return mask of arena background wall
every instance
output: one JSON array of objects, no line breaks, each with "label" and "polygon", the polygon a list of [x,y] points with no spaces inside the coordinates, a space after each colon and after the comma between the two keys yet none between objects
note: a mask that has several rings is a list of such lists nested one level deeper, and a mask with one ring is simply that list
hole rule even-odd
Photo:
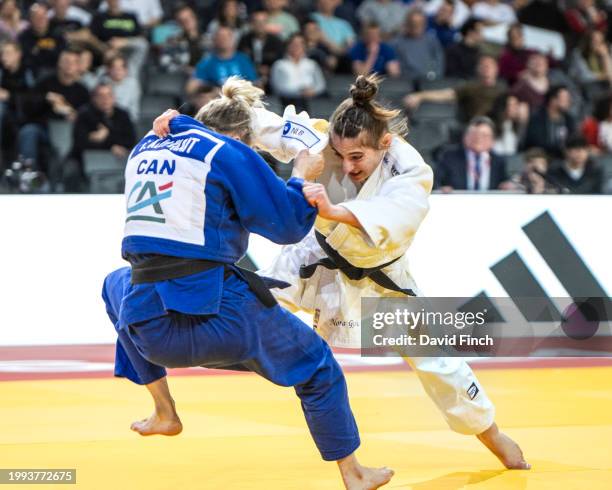
[{"label": "arena background wall", "polygon": [[[0,345],[98,344],[115,342],[115,333],[106,315],[100,294],[103,279],[108,272],[125,265],[120,255],[124,209],[123,195],[33,195],[29,196],[0,196],[0,209],[4,210],[0,246],[0,302],[1,308]],[[551,298],[569,295],[556,274],[547,264],[541,253],[523,230],[524,226],[538,219],[552,220],[556,228],[568,240],[597,282],[609,296],[612,289],[612,270],[610,256],[612,233],[607,217],[612,216],[612,198],[604,196],[581,196],[465,195],[432,195],[430,212],[418,233],[409,253],[412,272],[423,293],[429,296],[472,296],[484,291],[490,296],[507,296],[506,290],[489,268],[515,251]],[[254,263],[262,267],[273,259],[279,247],[260,237],[253,236],[248,254]],[[548,249],[555,250],[559,237],[552,234]]]}]

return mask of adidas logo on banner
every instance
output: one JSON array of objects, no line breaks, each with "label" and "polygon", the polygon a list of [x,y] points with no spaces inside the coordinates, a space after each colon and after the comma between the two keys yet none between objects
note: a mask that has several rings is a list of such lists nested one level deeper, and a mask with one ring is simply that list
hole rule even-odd
[{"label": "adidas logo on banner", "polygon": [[[551,215],[546,211],[522,227],[525,234],[575,303],[580,304],[588,303],[596,313],[599,320],[607,320],[611,305],[607,294]],[[528,322],[558,322],[563,320],[563,316],[517,251],[515,250],[489,268],[520,312]],[[472,299],[466,306],[472,308],[477,304],[479,308],[486,308],[490,316],[488,321],[504,321],[488,296],[483,291]],[[533,298],[539,298],[538,305],[534,308]]]}]

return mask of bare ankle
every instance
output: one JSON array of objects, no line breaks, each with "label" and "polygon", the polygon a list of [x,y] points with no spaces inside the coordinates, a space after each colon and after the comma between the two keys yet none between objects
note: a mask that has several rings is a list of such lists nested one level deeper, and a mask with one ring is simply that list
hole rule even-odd
[{"label": "bare ankle", "polygon": [[343,474],[359,472],[361,468],[354,453],[346,457],[337,461],[340,470]]},{"label": "bare ankle", "polygon": [[170,404],[164,402],[160,403],[156,402],[155,405],[155,412],[160,418],[165,419],[174,419],[178,418],[178,414],[177,414],[174,402]]},{"label": "bare ankle", "polygon": [[499,433],[499,429],[496,423],[494,422],[490,427],[481,433],[476,435],[480,440],[484,439],[489,439],[494,437],[498,435]]}]

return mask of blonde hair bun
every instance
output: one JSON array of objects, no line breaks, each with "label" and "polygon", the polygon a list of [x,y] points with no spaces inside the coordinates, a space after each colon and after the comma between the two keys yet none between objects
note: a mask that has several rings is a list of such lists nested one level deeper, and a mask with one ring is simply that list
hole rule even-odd
[{"label": "blonde hair bun", "polygon": [[252,82],[245,80],[237,76],[231,76],[226,80],[221,89],[221,96],[232,100],[240,102],[250,107],[259,107],[263,106],[262,99],[264,92],[263,90],[253,85]]}]

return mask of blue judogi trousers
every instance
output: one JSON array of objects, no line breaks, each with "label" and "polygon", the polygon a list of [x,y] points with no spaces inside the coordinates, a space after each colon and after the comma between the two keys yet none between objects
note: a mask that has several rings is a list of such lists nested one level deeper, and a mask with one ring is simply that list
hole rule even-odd
[{"label": "blue judogi trousers", "polygon": [[125,289],[130,280],[130,268],[126,267],[110,274],[105,280],[103,294],[109,316],[119,334],[116,349],[115,376],[125,377],[138,384],[148,384],[167,375],[165,368],[201,366],[211,368],[254,372],[280,386],[293,386],[299,398],[311,434],[324,460],[332,461],[346,457],[355,451],[360,443],[358,429],[349,404],[346,382],[343,374],[329,347],[323,339],[294,315],[277,305],[269,308],[262,305],[242,278],[233,273],[225,280],[219,313],[207,316],[186,315],[174,312],[144,322],[122,326],[118,320]]}]

